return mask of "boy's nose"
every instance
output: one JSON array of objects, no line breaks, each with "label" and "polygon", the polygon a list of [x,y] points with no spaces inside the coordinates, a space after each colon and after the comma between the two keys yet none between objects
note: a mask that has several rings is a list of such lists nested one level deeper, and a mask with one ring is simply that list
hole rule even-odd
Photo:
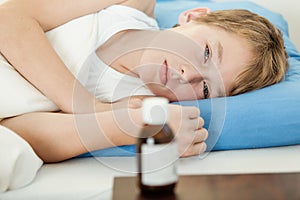
[{"label": "boy's nose", "polygon": [[203,80],[203,76],[201,75],[199,71],[190,66],[188,66],[182,65],[179,70],[178,74],[180,83],[188,83],[199,82]]}]

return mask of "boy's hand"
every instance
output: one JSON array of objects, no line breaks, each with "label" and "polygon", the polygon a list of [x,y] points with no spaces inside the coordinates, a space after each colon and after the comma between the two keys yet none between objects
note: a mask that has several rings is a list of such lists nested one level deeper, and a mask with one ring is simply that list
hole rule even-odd
[{"label": "boy's hand", "polygon": [[200,116],[200,112],[198,108],[194,107],[184,107],[176,105],[170,105],[169,112],[170,113],[169,120],[169,124],[171,129],[173,130],[178,143],[180,156],[183,157],[198,155],[206,151],[206,145],[204,141],[208,138],[208,131],[203,127],[204,121]]},{"label": "boy's hand", "polygon": [[[177,141],[179,149],[179,153],[181,157],[186,157],[191,156],[198,155],[206,151],[206,145],[205,141],[208,136],[208,132],[204,127],[203,129],[204,121],[200,116],[200,112],[198,108],[194,107],[188,107],[170,104],[169,105],[169,118],[168,123],[170,127],[173,131]],[[110,109],[114,110],[116,111],[120,109],[125,108],[124,113],[130,116],[124,117],[120,113],[116,115],[118,119],[124,119],[119,121],[121,128],[130,135],[134,137],[138,137],[139,130],[141,130],[143,122],[142,121],[142,111],[141,107],[142,105],[142,101],[145,96],[141,96],[135,97],[126,98],[121,101],[113,104],[115,105],[110,105]],[[125,111],[127,107],[128,111]],[[132,131],[132,127],[135,127]],[[128,119],[129,121],[123,120]]]}]

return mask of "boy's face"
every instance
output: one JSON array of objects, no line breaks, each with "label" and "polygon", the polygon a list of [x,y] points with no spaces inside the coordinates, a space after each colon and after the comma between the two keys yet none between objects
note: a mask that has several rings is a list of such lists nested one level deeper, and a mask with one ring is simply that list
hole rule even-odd
[{"label": "boy's face", "polygon": [[164,31],[163,30],[161,35],[152,42],[152,47],[145,51],[141,62],[142,66],[152,65],[140,71],[140,77],[148,86],[153,93],[159,96],[164,96],[174,101],[210,98],[228,95],[234,81],[237,76],[251,60],[252,56],[250,47],[246,40],[232,33],[228,33],[222,29],[217,27],[204,25],[195,24],[195,22],[190,22],[181,26]]}]

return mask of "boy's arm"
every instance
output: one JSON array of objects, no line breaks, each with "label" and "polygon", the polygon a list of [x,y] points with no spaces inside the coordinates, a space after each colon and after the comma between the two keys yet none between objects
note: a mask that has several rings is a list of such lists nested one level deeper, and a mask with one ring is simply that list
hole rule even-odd
[{"label": "boy's arm", "polygon": [[128,1],[132,0],[84,0],[86,1],[78,0],[53,0],[49,1],[45,0],[7,0],[0,6],[1,10],[11,12],[15,15],[22,17],[28,17],[38,22],[41,27],[45,32],[78,17],[93,13],[112,5],[117,4],[133,4]]},{"label": "boy's arm", "polygon": [[[38,89],[46,96],[56,103],[61,110],[65,112],[75,113],[84,113],[93,111],[93,105],[96,101],[95,97],[86,90],[76,79],[61,60],[52,47],[44,33],[44,32],[60,25],[80,16],[95,12],[113,4],[127,2],[124,0],[54,0],[49,1],[43,0],[8,0],[0,5],[0,52],[17,71],[26,79]],[[73,91],[75,84],[77,93],[81,95],[77,103],[76,110],[72,107],[73,99]]]},{"label": "boy's arm", "polygon": [[[47,162],[56,162],[68,159],[88,151],[92,151],[109,147],[135,144],[136,140],[143,125],[142,120],[142,110],[138,108],[136,109],[120,109],[111,111],[88,114],[79,114],[47,113],[42,112],[30,113],[2,120],[0,124],[12,130],[18,134],[30,144],[41,159]],[[169,124],[176,135],[179,147],[179,152],[181,156],[188,156],[197,155],[205,151],[206,146],[204,142],[207,137],[207,132],[203,127],[203,119],[199,117],[199,110],[194,107],[183,107],[176,105],[170,105],[170,119]]]},{"label": "boy's arm", "polygon": [[145,13],[149,16],[154,18],[154,11],[156,3],[156,0],[128,0],[120,4],[127,6],[132,7],[139,10],[144,12]]}]

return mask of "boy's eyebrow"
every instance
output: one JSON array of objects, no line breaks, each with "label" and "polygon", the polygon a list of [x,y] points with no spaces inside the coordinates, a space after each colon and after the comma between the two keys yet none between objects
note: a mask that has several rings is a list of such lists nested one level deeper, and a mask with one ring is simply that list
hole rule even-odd
[{"label": "boy's eyebrow", "polygon": [[221,63],[223,56],[223,47],[219,41],[217,45],[218,58],[219,64]]}]

